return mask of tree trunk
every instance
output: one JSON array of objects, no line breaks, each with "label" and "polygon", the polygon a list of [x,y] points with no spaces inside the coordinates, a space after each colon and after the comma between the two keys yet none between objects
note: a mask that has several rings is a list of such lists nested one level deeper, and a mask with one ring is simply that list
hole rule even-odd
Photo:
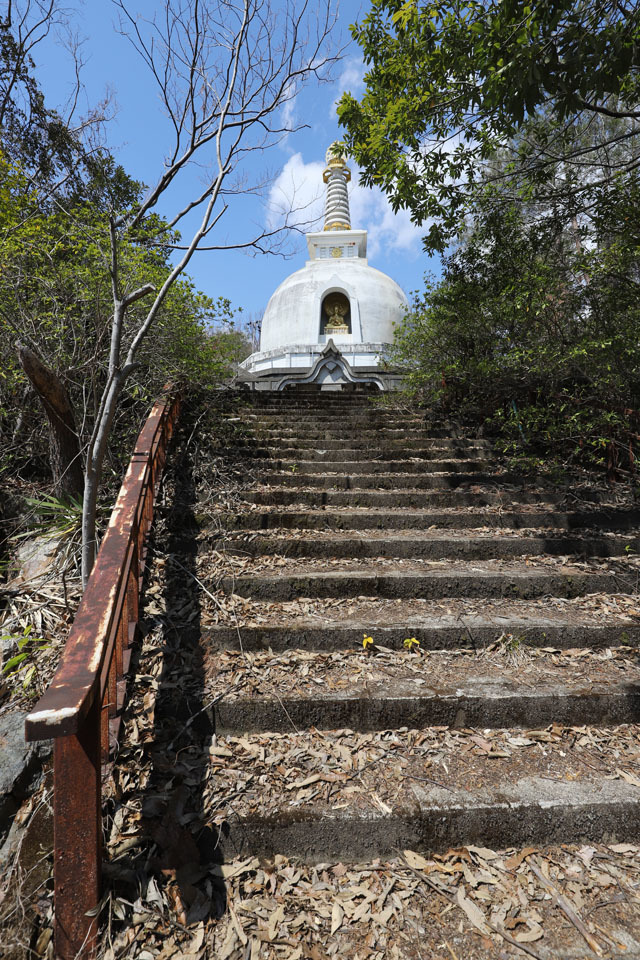
[{"label": "tree trunk", "polygon": [[24,389],[21,396],[19,413],[11,436],[11,441],[14,446],[19,439],[24,425],[25,413],[28,399],[32,389],[30,384],[27,384]]},{"label": "tree trunk", "polygon": [[83,501],[82,526],[82,577],[83,589],[85,588],[94,565],[98,546],[96,532],[96,512],[98,495],[107,444],[121,391],[126,378],[126,372],[118,372],[104,390],[102,411],[90,441],[87,455],[86,478]]},{"label": "tree trunk", "polygon": [[64,498],[81,498],[84,490],[84,478],[82,460],[73,409],[65,386],[51,370],[47,368],[33,351],[23,343],[17,343],[17,348],[19,359],[23,369],[43,405],[50,427],[50,462],[53,478],[55,495]]}]

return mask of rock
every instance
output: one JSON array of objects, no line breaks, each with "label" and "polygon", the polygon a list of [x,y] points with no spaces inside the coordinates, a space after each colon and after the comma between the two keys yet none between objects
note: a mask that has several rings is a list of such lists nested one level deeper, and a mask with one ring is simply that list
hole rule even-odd
[{"label": "rock", "polygon": [[21,542],[16,550],[12,565],[15,569],[15,573],[9,585],[16,585],[20,583],[31,583],[36,584],[49,577],[55,570],[57,556],[61,543],[61,537],[54,534],[47,534],[30,538]]},{"label": "rock", "polygon": [[41,776],[43,760],[51,754],[51,742],[26,743],[24,736],[24,724],[26,715],[23,711],[7,711],[0,716],[0,835],[4,834],[10,826],[10,821],[23,800],[37,787]]},{"label": "rock", "polygon": [[3,902],[2,945],[1,950],[2,960],[24,960],[25,954],[35,955],[24,946],[38,939],[38,945],[46,948],[51,929],[49,918],[50,879],[52,874],[53,820],[51,805],[53,771],[50,764],[45,766],[41,785],[17,810],[8,834],[0,846],[0,898]]},{"label": "rock", "polygon": [[[9,634],[4,634],[0,636],[0,664],[3,664],[18,652],[17,637]],[[0,690],[3,686],[3,682],[0,678]]]}]

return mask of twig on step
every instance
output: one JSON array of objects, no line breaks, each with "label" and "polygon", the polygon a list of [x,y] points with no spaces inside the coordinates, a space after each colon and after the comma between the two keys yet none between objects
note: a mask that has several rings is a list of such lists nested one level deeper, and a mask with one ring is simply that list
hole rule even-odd
[{"label": "twig on step", "polygon": [[569,902],[561,893],[553,882],[545,876],[537,865],[533,861],[529,860],[528,864],[534,874],[545,888],[553,895],[558,906],[583,937],[593,952],[600,958],[603,954],[603,950],[588,930],[585,924],[577,914]]}]

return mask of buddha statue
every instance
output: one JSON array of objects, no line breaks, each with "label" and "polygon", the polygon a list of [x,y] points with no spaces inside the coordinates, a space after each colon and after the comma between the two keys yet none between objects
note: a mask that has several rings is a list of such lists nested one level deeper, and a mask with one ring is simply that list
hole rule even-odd
[{"label": "buddha statue", "polygon": [[328,318],[325,324],[325,334],[348,334],[350,331],[349,327],[344,318],[347,313],[349,308],[347,303],[341,303],[337,298],[331,302],[324,304]]}]

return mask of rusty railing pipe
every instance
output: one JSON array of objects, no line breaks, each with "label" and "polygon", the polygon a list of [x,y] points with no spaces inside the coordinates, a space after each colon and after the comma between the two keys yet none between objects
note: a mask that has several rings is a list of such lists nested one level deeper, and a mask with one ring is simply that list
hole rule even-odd
[{"label": "rusty railing pipe", "polygon": [[60,663],[51,684],[25,722],[26,740],[54,739],[54,948],[59,960],[69,960],[94,953],[98,919],[93,915],[101,896],[102,829],[101,799],[102,765],[109,757],[109,727],[117,718],[119,685],[129,664],[129,648],[137,629],[139,597],[146,552],[146,540],[152,520],[154,497],[166,457],[166,450],[179,410],[179,398],[168,396],[155,404],[140,433],[93,570],[78,609]]}]

